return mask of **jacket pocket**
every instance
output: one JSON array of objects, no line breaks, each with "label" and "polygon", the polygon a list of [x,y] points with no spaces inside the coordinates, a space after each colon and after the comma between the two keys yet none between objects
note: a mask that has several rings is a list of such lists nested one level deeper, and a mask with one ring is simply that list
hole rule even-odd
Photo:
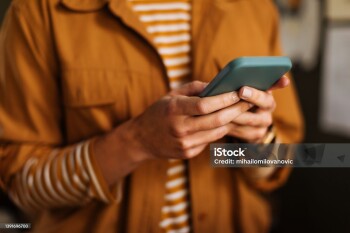
[{"label": "jacket pocket", "polygon": [[105,132],[109,131],[129,118],[129,107],[127,95],[128,91],[127,84],[129,77],[128,73],[124,71],[109,69],[81,69],[77,70],[72,70],[64,71],[62,78],[62,87],[65,123],[67,140],[70,143],[77,142]]},{"label": "jacket pocket", "polygon": [[95,69],[88,69],[86,70],[72,70],[64,71],[62,83],[63,97],[63,102],[66,107],[85,107],[103,105],[109,105],[114,104],[117,100],[119,95],[122,90],[125,83],[125,78],[123,73],[115,70]]}]

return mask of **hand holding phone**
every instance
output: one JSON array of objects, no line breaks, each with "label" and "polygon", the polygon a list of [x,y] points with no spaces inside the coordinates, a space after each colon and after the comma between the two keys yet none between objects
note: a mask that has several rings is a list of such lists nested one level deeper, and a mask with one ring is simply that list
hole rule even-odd
[{"label": "hand holding phone", "polygon": [[272,123],[272,113],[276,105],[274,98],[269,90],[283,88],[288,86],[289,82],[288,78],[283,76],[292,68],[291,60],[286,57],[243,57],[232,61],[223,69],[219,73],[199,95],[201,97],[215,96],[220,94],[234,91],[238,91],[238,95],[241,99],[255,107],[253,111],[248,111],[244,112],[234,119],[230,124],[230,129],[228,135],[250,143],[261,142],[267,133],[269,128]]}]

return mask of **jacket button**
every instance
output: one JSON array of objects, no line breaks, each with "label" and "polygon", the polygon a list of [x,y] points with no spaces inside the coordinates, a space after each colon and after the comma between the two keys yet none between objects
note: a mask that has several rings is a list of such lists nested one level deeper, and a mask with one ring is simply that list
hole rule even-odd
[{"label": "jacket button", "polygon": [[198,221],[203,221],[207,218],[207,214],[205,213],[199,213],[198,216]]}]

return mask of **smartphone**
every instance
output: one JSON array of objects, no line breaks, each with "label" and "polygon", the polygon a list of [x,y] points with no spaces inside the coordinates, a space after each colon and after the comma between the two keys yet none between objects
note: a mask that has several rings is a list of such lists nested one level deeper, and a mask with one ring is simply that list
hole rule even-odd
[{"label": "smartphone", "polygon": [[213,96],[229,92],[235,91],[244,86],[249,86],[264,91],[268,89],[285,74],[292,68],[292,62],[288,57],[278,56],[272,56],[268,57],[241,57],[233,60],[225,66],[199,95],[201,97]]}]

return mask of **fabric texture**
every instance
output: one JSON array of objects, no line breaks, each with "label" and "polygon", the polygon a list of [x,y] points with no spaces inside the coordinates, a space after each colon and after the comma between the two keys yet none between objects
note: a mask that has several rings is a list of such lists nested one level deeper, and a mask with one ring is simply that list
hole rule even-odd
[{"label": "fabric texture", "polygon": [[[155,43],[138,16],[124,0],[38,0],[34,1],[13,0],[1,28],[0,47],[0,184],[7,193],[24,194],[14,186],[18,174],[22,173],[27,162],[34,158],[47,160],[54,149],[58,150],[57,161],[62,161],[64,152],[69,152],[79,144],[111,130],[131,118],[136,117],[171,89],[163,62],[157,51]],[[242,56],[268,56],[281,54],[278,37],[278,16],[271,0],[193,0],[191,15],[191,72],[192,79],[208,82],[232,59]],[[121,179],[115,187],[105,190],[112,199],[106,205],[98,194],[85,202],[81,200],[64,205],[43,207],[33,215],[33,232],[141,232],[160,232],[161,210],[164,203],[167,161],[155,160],[143,163],[130,175]],[[268,232],[271,221],[268,201],[260,194],[281,186],[287,178],[290,169],[278,169],[265,179],[255,179],[246,169],[212,169],[209,163],[207,148],[202,154],[188,161],[188,172],[193,232],[236,232],[259,233]],[[293,83],[290,87],[273,92],[278,106],[273,115],[277,138],[282,142],[296,142],[302,139],[303,123]],[[102,188],[105,182],[95,161],[91,158],[91,164]],[[228,142],[226,137],[219,142]],[[95,144],[91,141],[89,149]]]}]

